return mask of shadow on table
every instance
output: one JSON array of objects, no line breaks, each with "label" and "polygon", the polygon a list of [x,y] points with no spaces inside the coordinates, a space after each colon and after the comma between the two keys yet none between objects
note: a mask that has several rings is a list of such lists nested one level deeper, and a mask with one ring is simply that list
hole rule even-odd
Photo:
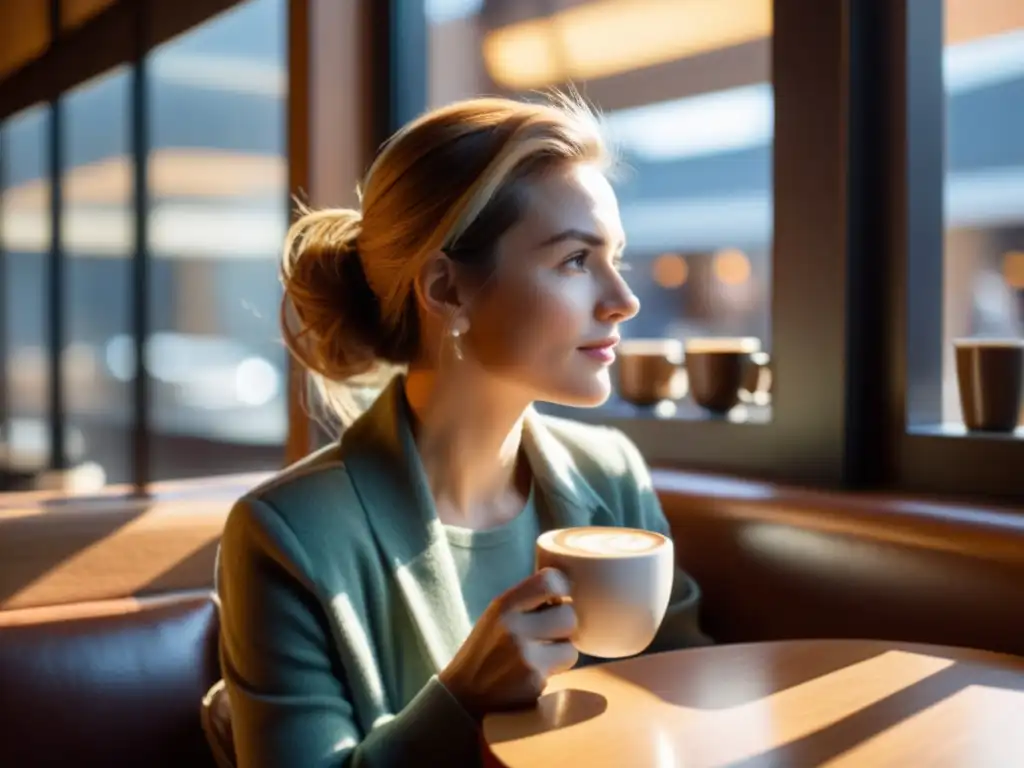
[{"label": "shadow on table", "polygon": [[821,765],[971,686],[1024,691],[1024,659],[965,649],[946,649],[910,644],[858,641],[825,640],[726,646],[664,654],[660,664],[643,663],[643,657],[607,666],[606,673],[642,688],[673,705],[707,711],[734,708],[752,704],[897,650],[937,660],[948,660],[949,664],[890,692],[846,716],[804,736],[730,764],[727,768],[758,768]]},{"label": "shadow on table", "polygon": [[[661,662],[653,665],[644,661],[645,656],[605,666],[603,671],[632,683],[658,696],[669,704],[703,710],[727,709],[759,700],[880,655],[886,651],[887,647],[861,643],[841,644],[806,642],[795,643],[719,646],[692,649],[685,652],[661,654]],[[702,663],[700,655],[706,655],[708,663]]]},{"label": "shadow on table", "polygon": [[535,708],[517,712],[511,717],[491,716],[487,729],[487,738],[491,745],[525,738],[577,725],[600,716],[607,710],[608,701],[602,694],[580,689],[564,689],[543,695]]},{"label": "shadow on table", "polygon": [[867,706],[835,723],[817,730],[804,737],[779,746],[746,759],[729,764],[728,768],[767,768],[777,766],[822,765],[967,688],[978,685],[1014,690],[1024,690],[1024,680],[1019,675],[996,669],[982,669],[972,664],[954,663],[954,665]]}]

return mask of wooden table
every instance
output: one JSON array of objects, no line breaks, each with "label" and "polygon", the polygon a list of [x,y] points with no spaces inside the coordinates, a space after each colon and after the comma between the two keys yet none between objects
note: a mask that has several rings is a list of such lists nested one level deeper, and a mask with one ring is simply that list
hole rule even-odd
[{"label": "wooden table", "polygon": [[498,762],[511,768],[571,765],[625,768],[734,768],[831,767],[1021,768],[1024,764],[1024,659],[961,649],[870,641],[787,641],[783,642],[722,646],[658,654],[574,670],[552,679],[536,710],[487,717],[483,736]]}]

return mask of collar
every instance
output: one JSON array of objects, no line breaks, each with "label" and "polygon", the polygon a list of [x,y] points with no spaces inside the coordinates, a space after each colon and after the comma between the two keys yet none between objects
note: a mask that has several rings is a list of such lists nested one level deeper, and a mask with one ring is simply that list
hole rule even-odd
[{"label": "collar", "polygon": [[[403,376],[396,376],[372,405],[346,432],[342,441],[342,454],[350,478],[368,519],[377,543],[383,553],[419,630],[427,652],[438,671],[445,667],[470,631],[471,625],[462,595],[455,564],[433,501],[412,432],[411,415],[405,396]],[[557,528],[589,525],[606,507],[586,479],[571,451],[548,426],[544,417],[531,408],[524,421],[524,450],[539,492]]]}]

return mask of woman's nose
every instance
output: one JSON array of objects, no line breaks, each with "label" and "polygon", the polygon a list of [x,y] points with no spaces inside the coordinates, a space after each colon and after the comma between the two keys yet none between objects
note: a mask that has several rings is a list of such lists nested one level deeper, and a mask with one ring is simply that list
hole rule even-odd
[{"label": "woman's nose", "polygon": [[640,301],[621,276],[617,273],[609,286],[607,294],[598,305],[597,311],[598,319],[604,322],[624,322],[632,318],[640,311]]}]

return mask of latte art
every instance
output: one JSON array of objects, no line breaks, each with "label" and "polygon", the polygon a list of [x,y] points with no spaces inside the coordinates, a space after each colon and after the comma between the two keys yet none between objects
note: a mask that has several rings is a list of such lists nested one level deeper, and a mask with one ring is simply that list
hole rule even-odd
[{"label": "latte art", "polygon": [[575,528],[561,531],[550,539],[549,546],[556,550],[571,554],[576,554],[611,557],[622,556],[635,556],[655,549],[663,543],[663,539],[656,534],[633,529],[599,528]]}]

